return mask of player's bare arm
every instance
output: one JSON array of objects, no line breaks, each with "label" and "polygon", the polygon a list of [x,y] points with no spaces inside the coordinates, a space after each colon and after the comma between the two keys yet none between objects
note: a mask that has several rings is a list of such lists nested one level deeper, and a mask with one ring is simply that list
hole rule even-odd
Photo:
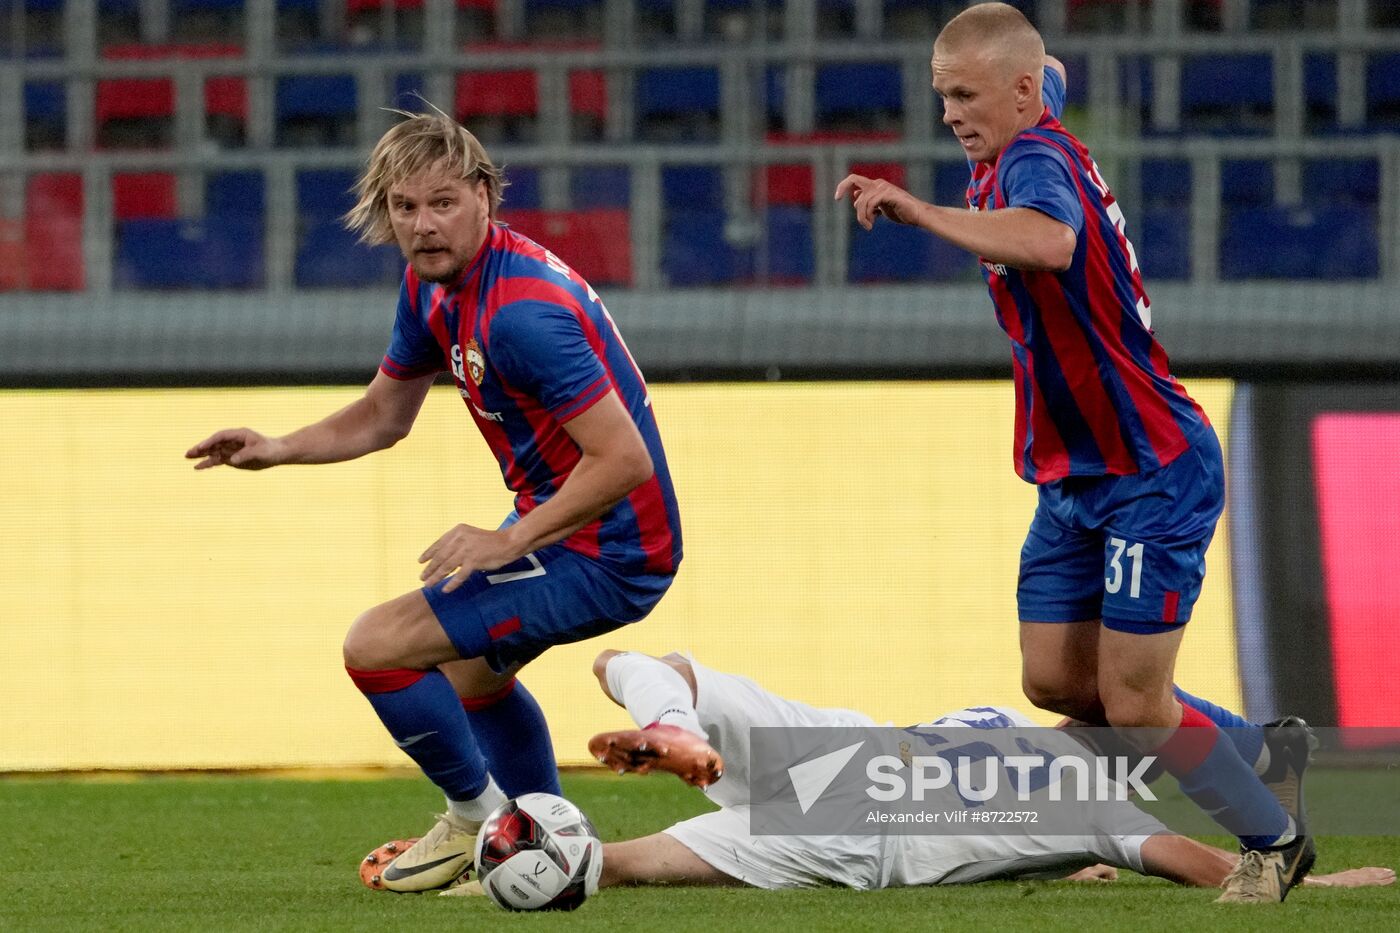
[{"label": "player's bare arm", "polygon": [[877,216],[882,215],[898,223],[919,227],[953,244],[989,261],[1025,271],[1062,271],[1070,267],[1078,238],[1071,227],[1034,209],[1021,207],[979,212],[933,205],[919,199],[890,181],[851,174],[841,181],[834,192],[836,201],[850,196],[857,220],[866,231],[872,229]]},{"label": "player's bare arm", "polygon": [[247,428],[222,430],[190,448],[185,455],[187,459],[201,459],[194,468],[203,469],[224,465],[247,470],[260,470],[279,465],[329,463],[350,460],[392,446],[409,433],[434,378],[432,374],[410,380],[395,380],[379,372],[360,399],[320,421],[279,438],[271,438]]},{"label": "player's bare arm", "polygon": [[653,475],[653,463],[641,435],[616,393],[610,392],[587,411],[564,424],[565,430],[580,449],[582,458],[555,495],[506,529],[486,530],[461,523],[450,530],[422,554],[419,562],[426,564],[420,577],[427,587],[455,575],[443,588],[448,593],[459,587],[471,571],[495,569],[564,538],[601,516]]}]

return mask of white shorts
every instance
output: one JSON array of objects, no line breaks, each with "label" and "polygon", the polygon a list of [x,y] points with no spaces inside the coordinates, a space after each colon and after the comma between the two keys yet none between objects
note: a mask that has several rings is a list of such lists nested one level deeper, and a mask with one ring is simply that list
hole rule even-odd
[{"label": "white shorts", "polygon": [[[877,725],[869,716],[852,710],[818,708],[772,694],[747,678],[714,671],[690,659],[696,682],[698,719],[725,764],[725,775],[705,792],[722,809],[678,823],[665,831],[713,867],[751,886],[773,889],[837,884],[863,890],[892,886],[969,882],[1008,877],[1061,877],[1087,865],[1101,862],[1142,872],[1140,849],[1147,836],[1166,831],[1155,819],[1129,805],[1133,812],[1113,811],[1111,824],[1115,831],[1075,836],[986,835],[970,836],[918,835],[806,836],[751,835],[750,830],[750,728],[756,726],[806,726],[867,727]],[[984,717],[990,707],[949,714],[969,718]],[[1030,722],[1014,710],[992,710],[1005,713],[1014,725]]]}]

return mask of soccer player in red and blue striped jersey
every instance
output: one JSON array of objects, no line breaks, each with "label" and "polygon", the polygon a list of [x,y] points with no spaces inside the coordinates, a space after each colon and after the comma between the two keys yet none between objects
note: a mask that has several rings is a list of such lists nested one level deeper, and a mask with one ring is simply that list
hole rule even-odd
[{"label": "soccer player in red and blue striped jersey", "polygon": [[[929,205],[888,182],[850,174],[836,189],[837,200],[850,195],[857,220],[869,230],[878,215],[920,227],[979,256],[1001,326],[1010,337],[1017,408],[1013,457],[1018,475],[1039,487],[1039,504],[1022,552],[1018,597],[1025,690],[1036,705],[1079,720],[1153,729],[1152,737],[1137,736],[1181,782],[1183,790],[1239,837],[1246,853],[1222,900],[1280,900],[1310,869],[1314,850],[1304,828],[1300,793],[1272,794],[1217,725],[1233,715],[1173,689],[1172,674],[1185,626],[1204,579],[1205,554],[1223,507],[1224,485],[1221,447],[1204,413],[1170,373],[1166,356],[1151,329],[1150,307],[1120,208],[1086,149],[1058,120],[1065,96],[1063,65],[1046,56],[1040,35],[1018,10],[1000,2],[972,6],[949,22],[933,46],[933,85],[972,168],[966,209]],[[1307,761],[1305,749],[1291,779],[1296,784]]]},{"label": "soccer player in red and blue striped jersey", "polygon": [[[359,202],[346,218],[371,243],[397,242],[407,260],[390,347],[363,398],[318,423],[276,439],[243,428],[218,432],[186,453],[202,468],[225,465],[243,469],[349,460],[392,445],[408,433],[438,372],[449,371],[469,414],[487,442],[515,499],[513,511],[496,530],[456,524],[421,555],[423,587],[369,610],[354,622],[343,645],[347,670],[399,745],[444,793],[448,810],[419,842],[372,873],[373,886],[406,892],[441,887],[469,870],[480,822],[508,798],[531,792],[560,793],[550,736],[540,708],[514,675],[551,645],[588,638],[644,618],[666,592],[683,557],[678,509],[647,385],[602,302],[586,281],[548,250],[495,221],[504,181],[477,139],[445,115],[405,115],[377,144],[357,187]],[[451,504],[452,487],[421,491]]]}]

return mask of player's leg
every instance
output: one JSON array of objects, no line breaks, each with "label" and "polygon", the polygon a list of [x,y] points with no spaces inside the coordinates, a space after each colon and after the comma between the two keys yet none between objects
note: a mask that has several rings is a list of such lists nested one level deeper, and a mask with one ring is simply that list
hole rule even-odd
[{"label": "player's leg", "polygon": [[[1141,857],[1144,873],[1185,885],[1220,887],[1239,862],[1241,856],[1199,842],[1184,836],[1164,834],[1150,837],[1141,847]],[[1380,867],[1365,867],[1321,875],[1310,875],[1301,883],[1305,886],[1345,888],[1387,886],[1395,883],[1396,873],[1392,869]]]},{"label": "player's leg", "polygon": [[487,763],[488,769],[506,796],[512,798],[533,792],[561,795],[557,766],[549,730],[543,712],[534,697],[516,677],[520,665],[513,665],[506,672],[496,672],[482,657],[449,662],[440,666],[460,698],[472,731]]},{"label": "player's leg", "polygon": [[606,696],[626,709],[638,728],[601,733],[590,739],[589,750],[600,762],[619,773],[629,772],[646,773],[654,769],[669,771],[691,785],[707,787],[723,776],[722,756],[712,747],[695,710],[696,692],[694,674],[687,659],[677,654],[659,658],[635,652],[623,652],[607,649],[594,660],[593,672]]},{"label": "player's leg", "polygon": [[505,798],[491,778],[455,689],[437,665],[457,657],[457,651],[421,591],[401,596],[364,613],[354,622],[344,643],[346,669],[398,745],[442,791],[447,800],[447,811],[419,842],[396,857],[375,874],[373,886],[402,891],[426,890],[447,884],[471,867],[477,826]]},{"label": "player's leg", "polygon": [[742,886],[742,882],[712,866],[675,838],[665,833],[658,833],[642,838],[603,845],[603,870],[599,886],[654,884]]},{"label": "player's leg", "polygon": [[1100,602],[1101,543],[1098,535],[1079,526],[1074,512],[1075,486],[1066,480],[1041,487],[1036,511],[1022,548],[1017,593],[1023,688],[1028,699],[1038,708],[1088,723],[1103,722],[1103,710],[1096,690]]}]

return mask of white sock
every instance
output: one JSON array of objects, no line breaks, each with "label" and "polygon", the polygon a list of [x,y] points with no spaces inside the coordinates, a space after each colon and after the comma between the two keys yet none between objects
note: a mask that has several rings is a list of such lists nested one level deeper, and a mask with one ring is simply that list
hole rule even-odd
[{"label": "white sock", "polygon": [[606,681],[611,694],[622,702],[636,724],[642,728],[655,723],[679,726],[709,741],[698,719],[689,686],[681,675],[666,663],[646,655],[628,652],[612,657],[606,667]]},{"label": "white sock", "polygon": [[477,797],[465,801],[447,800],[447,806],[450,813],[459,819],[466,822],[480,824],[498,807],[506,802],[507,798],[492,778],[488,774],[488,784]]}]

